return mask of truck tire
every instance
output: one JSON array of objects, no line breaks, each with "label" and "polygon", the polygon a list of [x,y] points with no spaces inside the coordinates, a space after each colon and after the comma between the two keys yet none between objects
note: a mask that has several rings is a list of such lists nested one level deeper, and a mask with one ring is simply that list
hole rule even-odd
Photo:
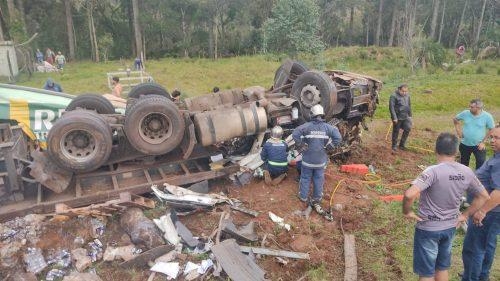
[{"label": "truck tire", "polygon": [[161,96],[152,96],[147,98],[141,98],[127,109],[126,114],[124,128],[125,133],[131,145],[140,152],[147,155],[159,155],[167,153],[171,151],[177,147],[183,139],[185,127],[184,119],[177,107],[171,100]]},{"label": "truck tire", "polygon": [[169,94],[167,90],[160,85],[156,83],[149,82],[147,83],[142,83],[132,88],[128,95],[128,98],[138,99],[142,96],[149,95],[155,95],[162,96],[166,98],[171,99],[171,95]]},{"label": "truck tire", "polygon": [[303,62],[288,60],[279,67],[275,73],[273,89],[276,89],[293,82],[299,75],[309,70],[307,66]]},{"label": "truck tire", "polygon": [[299,102],[302,115],[306,121],[310,121],[310,108],[317,104],[322,104],[327,119],[333,115],[331,111],[337,100],[337,96],[335,84],[331,78],[326,73],[319,71],[306,71],[299,76],[295,81],[292,87],[292,96],[296,98]]},{"label": "truck tire", "polygon": [[65,110],[70,111],[80,108],[89,110],[93,110],[100,114],[115,114],[115,109],[111,102],[107,99],[101,95],[97,94],[92,94],[83,94],[76,97],[69,103]]},{"label": "truck tire", "polygon": [[111,152],[112,144],[112,132],[111,128],[104,118],[95,112],[88,110],[75,110],[65,114],[56,122],[49,132],[47,140],[48,150],[49,157],[60,167],[75,172],[88,172],[96,169],[103,165],[108,159]]}]

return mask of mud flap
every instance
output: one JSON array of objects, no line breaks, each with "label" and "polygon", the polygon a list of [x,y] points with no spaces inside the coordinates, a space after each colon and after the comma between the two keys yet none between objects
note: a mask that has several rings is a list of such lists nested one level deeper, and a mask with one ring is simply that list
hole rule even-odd
[{"label": "mud flap", "polygon": [[48,158],[46,153],[38,151],[33,151],[31,154],[33,161],[28,167],[31,168],[30,175],[36,180],[46,187],[55,192],[60,193],[67,189],[71,181],[74,173],[63,169],[59,167],[53,163]]}]

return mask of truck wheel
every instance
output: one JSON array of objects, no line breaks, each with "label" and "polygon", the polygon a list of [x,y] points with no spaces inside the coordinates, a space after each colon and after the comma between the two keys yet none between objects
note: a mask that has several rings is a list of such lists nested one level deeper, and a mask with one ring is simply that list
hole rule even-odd
[{"label": "truck wheel", "polygon": [[162,96],[166,98],[171,99],[171,95],[169,94],[167,90],[160,85],[156,83],[149,82],[147,83],[142,83],[132,88],[128,95],[128,98],[132,98],[137,99],[141,97],[141,96],[150,95],[155,95]]},{"label": "truck wheel", "polygon": [[316,104],[320,104],[323,106],[325,114],[327,118],[332,115],[331,111],[332,107],[336,104],[337,100],[336,88],[333,81],[326,73],[318,71],[307,71],[300,75],[294,83],[292,87],[292,96],[296,98],[299,102],[302,115],[306,120],[310,120],[310,108]]},{"label": "truck wheel", "polygon": [[112,144],[112,132],[110,127],[103,117],[93,111],[85,110],[77,110],[66,113],[55,123],[49,132],[47,141],[49,157],[60,167],[74,172],[86,172],[94,170],[103,165],[108,159],[111,152]]},{"label": "truck wheel", "polygon": [[290,83],[293,83],[300,74],[309,70],[307,66],[303,62],[288,60],[279,67],[275,73],[273,89],[276,89]]},{"label": "truck wheel", "polygon": [[124,128],[125,133],[131,145],[137,150],[145,154],[152,155],[158,155],[167,153],[174,149],[179,145],[183,138],[185,128],[184,119],[177,107],[171,100],[164,97],[156,96],[140,99],[128,108],[126,114]]},{"label": "truck wheel", "polygon": [[98,94],[83,94],[74,98],[68,105],[65,110],[70,111],[80,108],[89,110],[93,110],[100,114],[115,114],[115,109],[109,100],[102,96]]}]

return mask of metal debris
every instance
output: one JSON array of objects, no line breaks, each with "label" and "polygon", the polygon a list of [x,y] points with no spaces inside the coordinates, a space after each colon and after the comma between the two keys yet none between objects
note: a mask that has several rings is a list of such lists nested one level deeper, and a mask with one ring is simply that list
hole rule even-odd
[{"label": "metal debris", "polygon": [[265,272],[256,263],[252,261],[246,256],[242,254],[240,248],[234,239],[228,239],[212,247],[212,251],[216,259],[230,279],[241,281],[262,281],[267,280],[264,278]]}]

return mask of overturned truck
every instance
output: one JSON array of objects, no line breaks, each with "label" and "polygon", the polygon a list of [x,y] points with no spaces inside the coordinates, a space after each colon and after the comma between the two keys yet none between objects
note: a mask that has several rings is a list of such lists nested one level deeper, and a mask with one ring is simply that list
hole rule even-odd
[{"label": "overturned truck", "polygon": [[[78,206],[105,200],[123,191],[142,193],[148,191],[151,184],[166,182],[181,185],[230,174],[238,170],[238,165],[230,162],[216,169],[209,167],[209,157],[221,154],[225,157],[233,155],[244,155],[257,149],[265,139],[267,129],[279,124],[287,132],[310,119],[310,108],[318,103],[324,107],[326,121],[338,127],[343,137],[343,142],[331,156],[340,155],[350,150],[352,145],[359,141],[362,126],[366,128],[365,118],[373,116],[378,103],[378,97],[382,82],[369,76],[341,71],[322,71],[310,70],[302,63],[295,61],[286,61],[275,73],[274,85],[269,90],[256,86],[242,90],[236,89],[207,94],[175,102],[164,88],[154,83],[147,83],[136,86],[130,93],[124,114],[117,114],[110,102],[98,95],[83,95],[72,100],[62,117],[55,122],[47,137],[47,149],[43,151],[32,151],[28,158],[30,174],[33,180],[26,186],[22,200],[27,207],[18,201],[14,207],[9,207],[10,215],[31,211],[51,211],[55,202],[63,202],[71,206]],[[28,200],[27,193],[34,195],[32,201]]]}]

